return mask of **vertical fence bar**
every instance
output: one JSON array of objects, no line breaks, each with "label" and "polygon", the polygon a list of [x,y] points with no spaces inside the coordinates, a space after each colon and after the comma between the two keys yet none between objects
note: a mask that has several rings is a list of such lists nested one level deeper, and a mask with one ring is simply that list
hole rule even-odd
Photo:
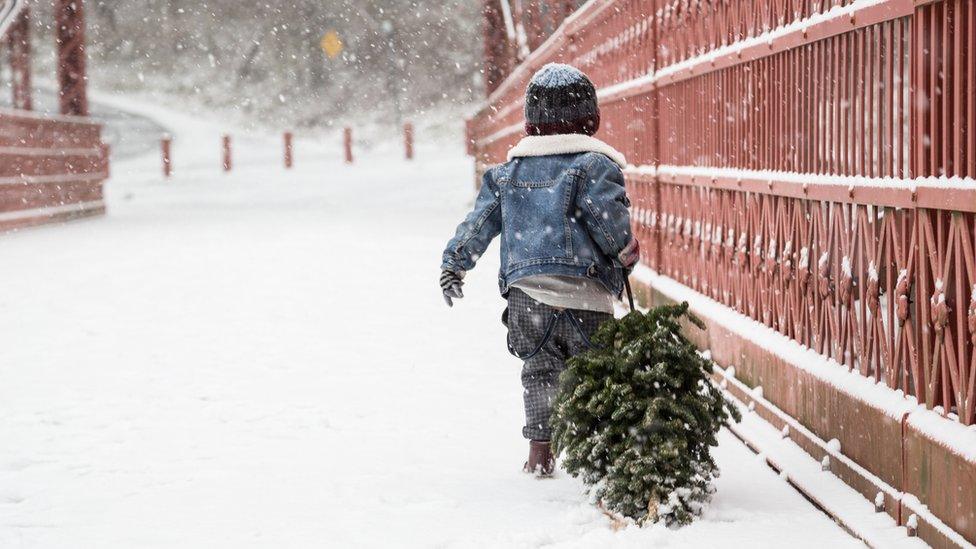
[{"label": "vertical fence bar", "polygon": [[24,7],[8,31],[9,56],[12,84],[12,106],[17,109],[32,110],[33,106],[32,99],[31,68],[30,7]]},{"label": "vertical fence bar", "polygon": [[69,115],[88,116],[88,110],[86,66],[84,2],[80,0],[56,0],[55,7],[56,35],[58,54],[58,71],[60,110],[61,114]]},{"label": "vertical fence bar", "polygon": [[[966,122],[967,152],[968,166],[966,175],[970,178],[976,178],[976,6],[971,1],[967,7],[968,17],[966,18],[967,40],[966,54],[967,58],[967,105],[968,117]],[[976,299],[974,299],[974,315],[976,315]],[[976,335],[976,326],[973,331]]]},{"label": "vertical fence bar", "polygon": [[482,0],[482,23],[484,38],[484,68],[486,92],[490,94],[500,85],[511,70],[515,54],[513,45],[508,39],[505,29],[505,24],[498,0]]}]

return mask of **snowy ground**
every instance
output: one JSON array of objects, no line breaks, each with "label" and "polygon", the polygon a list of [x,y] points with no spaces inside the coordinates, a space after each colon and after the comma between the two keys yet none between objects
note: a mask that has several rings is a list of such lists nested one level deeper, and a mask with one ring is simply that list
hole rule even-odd
[{"label": "snowy ground", "polygon": [[651,547],[854,547],[859,545],[726,432],[716,453],[723,472],[716,497],[704,520],[676,532],[660,527],[613,532],[604,517],[587,504],[578,482],[565,476],[541,482],[519,472],[527,446],[520,437],[521,407],[518,362],[506,353],[495,279],[495,251],[467,278],[466,298],[452,310],[445,306],[436,287],[440,250],[472,198],[471,166],[458,146],[420,146],[418,162],[407,164],[392,147],[345,167],[338,159],[339,143],[298,142],[296,170],[281,170],[278,141],[255,137],[238,140],[237,170],[230,176],[218,172],[217,136],[223,127],[117,99],[114,103],[162,119],[176,137],[176,179],[163,183],[155,156],[116,163],[108,190],[110,214],[105,218],[0,236],[0,335],[0,547]]}]

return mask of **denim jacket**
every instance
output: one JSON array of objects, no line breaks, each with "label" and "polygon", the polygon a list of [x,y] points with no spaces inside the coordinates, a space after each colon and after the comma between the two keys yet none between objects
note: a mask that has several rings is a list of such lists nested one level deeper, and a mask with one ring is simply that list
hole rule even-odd
[{"label": "denim jacket", "polygon": [[588,135],[527,136],[509,152],[509,162],[490,168],[484,175],[482,185],[473,209],[459,226],[443,253],[442,269],[460,272],[471,270],[495,236],[501,234],[501,263],[499,285],[502,295],[506,295],[511,284],[522,278],[535,275],[562,275],[597,279],[616,296],[620,296],[625,275],[618,256],[632,241],[627,198],[621,169],[626,163],[623,155],[598,139]]}]

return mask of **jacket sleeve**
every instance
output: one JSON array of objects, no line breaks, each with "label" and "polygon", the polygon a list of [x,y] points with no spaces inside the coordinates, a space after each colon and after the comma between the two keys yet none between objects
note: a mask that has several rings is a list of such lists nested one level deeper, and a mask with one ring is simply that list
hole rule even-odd
[{"label": "jacket sleeve", "polygon": [[457,228],[455,236],[449,241],[443,253],[441,269],[459,272],[471,270],[494,238],[500,233],[501,225],[500,195],[492,174],[494,170],[488,170],[484,175],[482,185],[472,210]]},{"label": "jacket sleeve", "polygon": [[620,254],[632,245],[633,236],[631,231],[629,207],[630,202],[627,196],[623,174],[619,166],[603,155],[595,155],[595,159],[586,169],[581,188],[577,195],[577,204],[590,235],[604,253],[613,261],[620,262]]}]

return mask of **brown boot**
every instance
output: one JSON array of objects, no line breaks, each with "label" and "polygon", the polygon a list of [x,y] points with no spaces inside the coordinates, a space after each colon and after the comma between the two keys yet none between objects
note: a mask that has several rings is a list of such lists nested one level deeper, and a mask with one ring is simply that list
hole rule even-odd
[{"label": "brown boot", "polygon": [[539,477],[551,477],[555,468],[555,458],[552,453],[551,446],[549,441],[541,441],[531,440],[528,460],[523,467],[523,472],[534,474]]}]

